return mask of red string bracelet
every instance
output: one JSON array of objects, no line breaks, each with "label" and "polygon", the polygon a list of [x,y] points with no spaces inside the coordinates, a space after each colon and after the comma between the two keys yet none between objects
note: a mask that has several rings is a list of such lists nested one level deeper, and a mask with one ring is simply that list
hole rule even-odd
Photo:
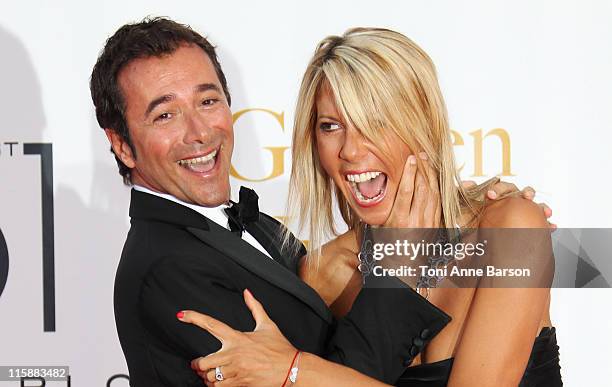
[{"label": "red string bracelet", "polygon": [[298,350],[296,350],[296,352],[293,358],[286,376],[283,383],[281,387],[285,387],[287,381],[289,377],[291,370],[300,351]]}]

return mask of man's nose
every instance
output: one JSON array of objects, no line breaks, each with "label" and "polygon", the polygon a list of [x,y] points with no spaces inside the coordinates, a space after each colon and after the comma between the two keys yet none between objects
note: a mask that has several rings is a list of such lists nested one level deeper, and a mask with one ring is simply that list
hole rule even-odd
[{"label": "man's nose", "polygon": [[212,134],[212,129],[208,120],[196,111],[190,111],[183,114],[185,128],[184,135],[184,143],[207,143]]},{"label": "man's nose", "polygon": [[366,148],[367,139],[363,136],[359,130],[353,127],[349,127],[345,130],[344,141],[342,147],[340,151],[340,158],[347,161],[356,161],[363,157],[367,152],[367,146]]}]

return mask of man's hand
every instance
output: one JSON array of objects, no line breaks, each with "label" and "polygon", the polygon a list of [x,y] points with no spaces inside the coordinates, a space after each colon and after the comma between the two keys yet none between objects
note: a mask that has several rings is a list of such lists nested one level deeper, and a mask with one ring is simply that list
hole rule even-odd
[{"label": "man's hand", "polygon": [[[242,332],[235,330],[224,323],[209,316],[193,311],[181,311],[177,316],[182,322],[191,323],[206,330],[220,341],[222,346],[218,352],[192,360],[191,366],[205,382],[207,386],[270,386],[277,387],[283,385],[294,356],[297,351],[283,335],[275,324],[269,317],[262,306],[249,291],[245,289],[244,298],[247,306],[250,310],[256,323],[256,327],[253,332]],[[215,370],[219,366],[225,380],[221,382],[216,379]]]},{"label": "man's hand", "polygon": [[[491,200],[496,200],[502,197],[506,194],[518,191],[518,187],[514,184],[508,182],[500,181],[493,185],[487,192],[487,198]],[[536,192],[534,188],[527,186],[520,191],[523,198],[532,201],[534,200]],[[542,210],[546,218],[549,219],[552,215],[552,211],[550,207],[544,203],[537,203]],[[463,181],[462,184],[464,188],[468,188],[477,184],[473,181]],[[549,227],[553,230],[557,228],[557,225],[549,221]]]}]

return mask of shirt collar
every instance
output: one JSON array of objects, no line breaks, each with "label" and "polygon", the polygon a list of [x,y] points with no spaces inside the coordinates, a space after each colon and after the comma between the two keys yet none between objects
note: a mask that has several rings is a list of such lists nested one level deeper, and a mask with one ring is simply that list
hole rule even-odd
[{"label": "shirt collar", "polygon": [[206,207],[184,202],[170,194],[160,193],[138,185],[133,185],[134,190],[153,195],[172,201],[189,208],[199,213],[224,228],[228,229],[228,217],[224,210],[224,209],[230,206],[224,204],[216,207]]}]

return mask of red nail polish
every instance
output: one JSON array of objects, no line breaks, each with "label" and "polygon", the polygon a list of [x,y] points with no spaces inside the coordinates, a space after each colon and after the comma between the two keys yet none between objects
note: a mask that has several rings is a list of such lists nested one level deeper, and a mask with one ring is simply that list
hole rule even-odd
[{"label": "red nail polish", "polygon": [[184,313],[183,311],[179,311],[176,315],[179,320],[180,320],[184,317]]}]

